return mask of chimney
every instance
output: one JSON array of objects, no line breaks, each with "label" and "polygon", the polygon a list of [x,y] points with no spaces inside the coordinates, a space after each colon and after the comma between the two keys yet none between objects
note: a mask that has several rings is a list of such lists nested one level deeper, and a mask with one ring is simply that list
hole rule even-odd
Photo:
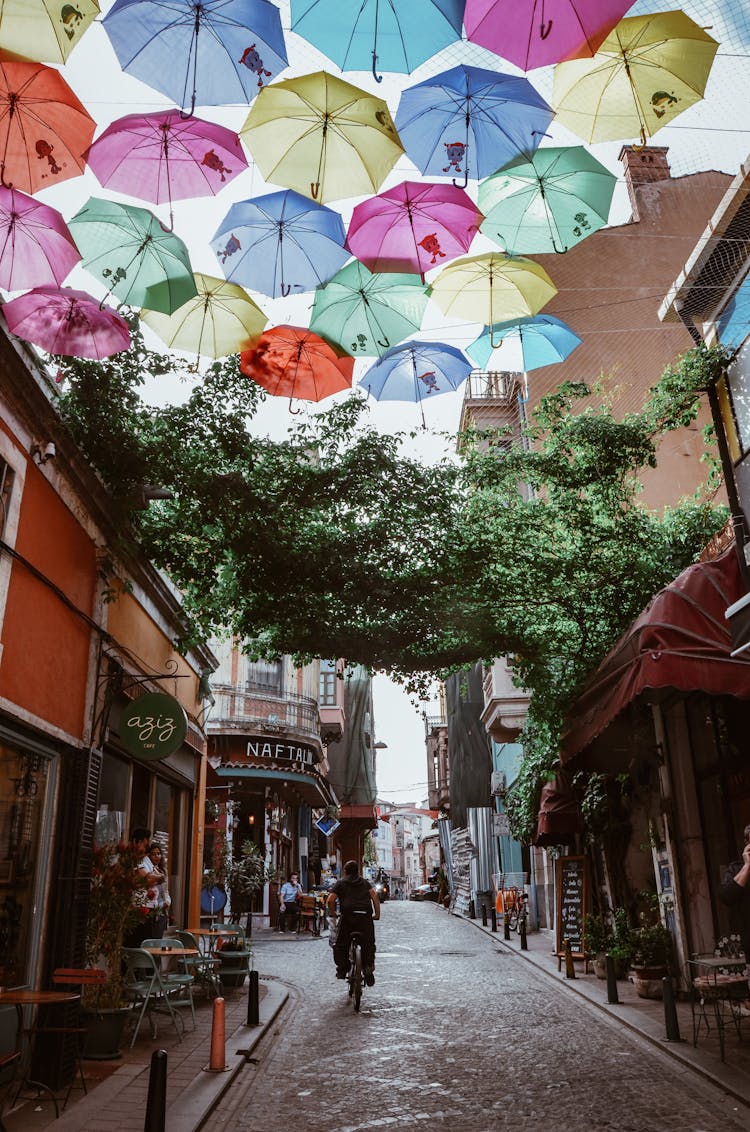
[{"label": "chimney", "polygon": [[638,186],[646,184],[651,184],[672,178],[667,159],[668,147],[649,146],[641,148],[633,146],[623,146],[618,157],[623,164],[626,183],[631,204],[633,220],[640,220],[638,201]]}]

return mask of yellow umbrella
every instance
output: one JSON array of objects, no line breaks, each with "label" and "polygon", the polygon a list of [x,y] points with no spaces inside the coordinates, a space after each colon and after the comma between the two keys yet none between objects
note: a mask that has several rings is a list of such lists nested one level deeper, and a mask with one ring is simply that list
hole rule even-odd
[{"label": "yellow umbrella", "polygon": [[538,264],[527,258],[496,253],[486,254],[457,260],[443,269],[430,288],[430,294],[442,311],[447,315],[486,325],[491,329],[497,323],[535,315],[550,301],[557,291],[546,271]]},{"label": "yellow umbrella", "polygon": [[265,314],[241,287],[225,280],[194,272],[197,294],[170,315],[151,310],[142,310],[140,317],[168,346],[215,358],[238,352],[261,334],[267,322]]},{"label": "yellow umbrella", "polygon": [[3,0],[0,4],[0,56],[7,58],[12,57],[50,63],[64,63],[73,49],[100,12],[99,4],[94,0],[71,0],[70,4],[57,0]]},{"label": "yellow umbrella", "polygon": [[642,144],[659,129],[702,98],[718,43],[680,10],[628,18],[620,21],[592,58],[570,60],[554,67],[553,100],[557,121],[561,122],[580,138],[588,142],[625,139],[640,134]]},{"label": "yellow umbrella", "polygon": [[297,191],[322,203],[354,196],[375,194],[404,151],[386,102],[323,71],[271,84],[261,89],[240,132],[265,180]]}]

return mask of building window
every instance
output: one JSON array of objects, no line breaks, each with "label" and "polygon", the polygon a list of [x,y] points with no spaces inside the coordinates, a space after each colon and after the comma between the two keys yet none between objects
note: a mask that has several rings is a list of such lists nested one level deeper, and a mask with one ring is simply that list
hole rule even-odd
[{"label": "building window", "polygon": [[336,665],[334,661],[326,660],[320,660],[320,673],[319,704],[322,706],[335,706],[337,702],[336,699]]},{"label": "building window", "polygon": [[0,458],[0,535],[4,536],[9,509],[14,475],[13,470],[6,461]]},{"label": "building window", "polygon": [[282,690],[282,661],[273,662],[255,661],[248,665],[247,674],[247,687],[249,691],[260,691],[280,694]]}]

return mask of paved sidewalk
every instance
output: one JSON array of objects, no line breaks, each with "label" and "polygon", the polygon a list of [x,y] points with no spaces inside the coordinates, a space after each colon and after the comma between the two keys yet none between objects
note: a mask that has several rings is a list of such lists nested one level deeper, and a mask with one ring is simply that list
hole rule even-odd
[{"label": "paved sidewalk", "polygon": [[568,979],[565,974],[565,963],[558,971],[558,959],[554,952],[554,934],[547,929],[527,935],[528,950],[521,952],[518,934],[512,931],[510,941],[505,941],[501,921],[497,933],[493,933],[490,926],[484,927],[480,918],[468,921],[500,947],[516,952],[546,976],[554,979],[559,986],[572,994],[581,996],[591,1004],[724,1090],[728,1094],[750,1107],[750,1017],[743,1019],[741,1039],[732,1023],[728,1023],[725,1030],[725,1062],[720,1059],[718,1037],[714,1025],[707,1035],[705,1028],[701,1029],[697,1045],[693,1046],[693,1022],[690,1002],[678,1001],[676,1005],[681,1042],[667,1041],[664,1005],[661,1001],[638,998],[631,981],[617,980],[619,1004],[608,1004],[607,999],[607,984],[592,973],[585,974],[583,961],[575,960],[575,979]]}]

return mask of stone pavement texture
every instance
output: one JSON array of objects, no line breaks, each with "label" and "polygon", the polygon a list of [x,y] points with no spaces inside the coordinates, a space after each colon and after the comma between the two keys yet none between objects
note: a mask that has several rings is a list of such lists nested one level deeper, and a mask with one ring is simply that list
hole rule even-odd
[{"label": "stone pavement texture", "polygon": [[247,990],[226,993],[227,1072],[208,1074],[212,1007],[200,999],[197,1028],[179,1043],[169,1022],[160,1019],[158,1040],[152,1042],[148,1027],[118,1063],[86,1062],[89,1096],[76,1090],[58,1121],[51,1103],[26,1102],[4,1117],[9,1132],[143,1132],[151,1053],[158,1048],[168,1051],[167,1132],[196,1132],[200,1127],[237,1132],[272,1132],[289,1127],[306,1132],[362,1132],[366,1129],[411,1130],[427,1125],[439,1132],[494,1132],[509,1123],[519,1132],[554,1123],[555,1132],[614,1130],[630,1132],[737,1132],[750,1126],[750,1018],[743,1042],[728,1028],[726,1062],[720,1062],[715,1034],[704,1035],[694,1049],[689,1004],[677,1004],[682,1043],[666,1042],[663,1003],[637,999],[630,983],[618,981],[619,1005],[607,1005],[606,984],[576,964],[576,979],[568,980],[558,968],[549,932],[529,934],[529,950],[521,953],[516,935],[507,943],[478,920],[463,920],[431,904],[387,902],[378,929],[377,984],[365,992],[360,1016],[353,1014],[344,983],[336,982],[328,939],[287,936],[262,930],[255,933],[255,965],[260,974],[260,1026],[247,1028]]}]

